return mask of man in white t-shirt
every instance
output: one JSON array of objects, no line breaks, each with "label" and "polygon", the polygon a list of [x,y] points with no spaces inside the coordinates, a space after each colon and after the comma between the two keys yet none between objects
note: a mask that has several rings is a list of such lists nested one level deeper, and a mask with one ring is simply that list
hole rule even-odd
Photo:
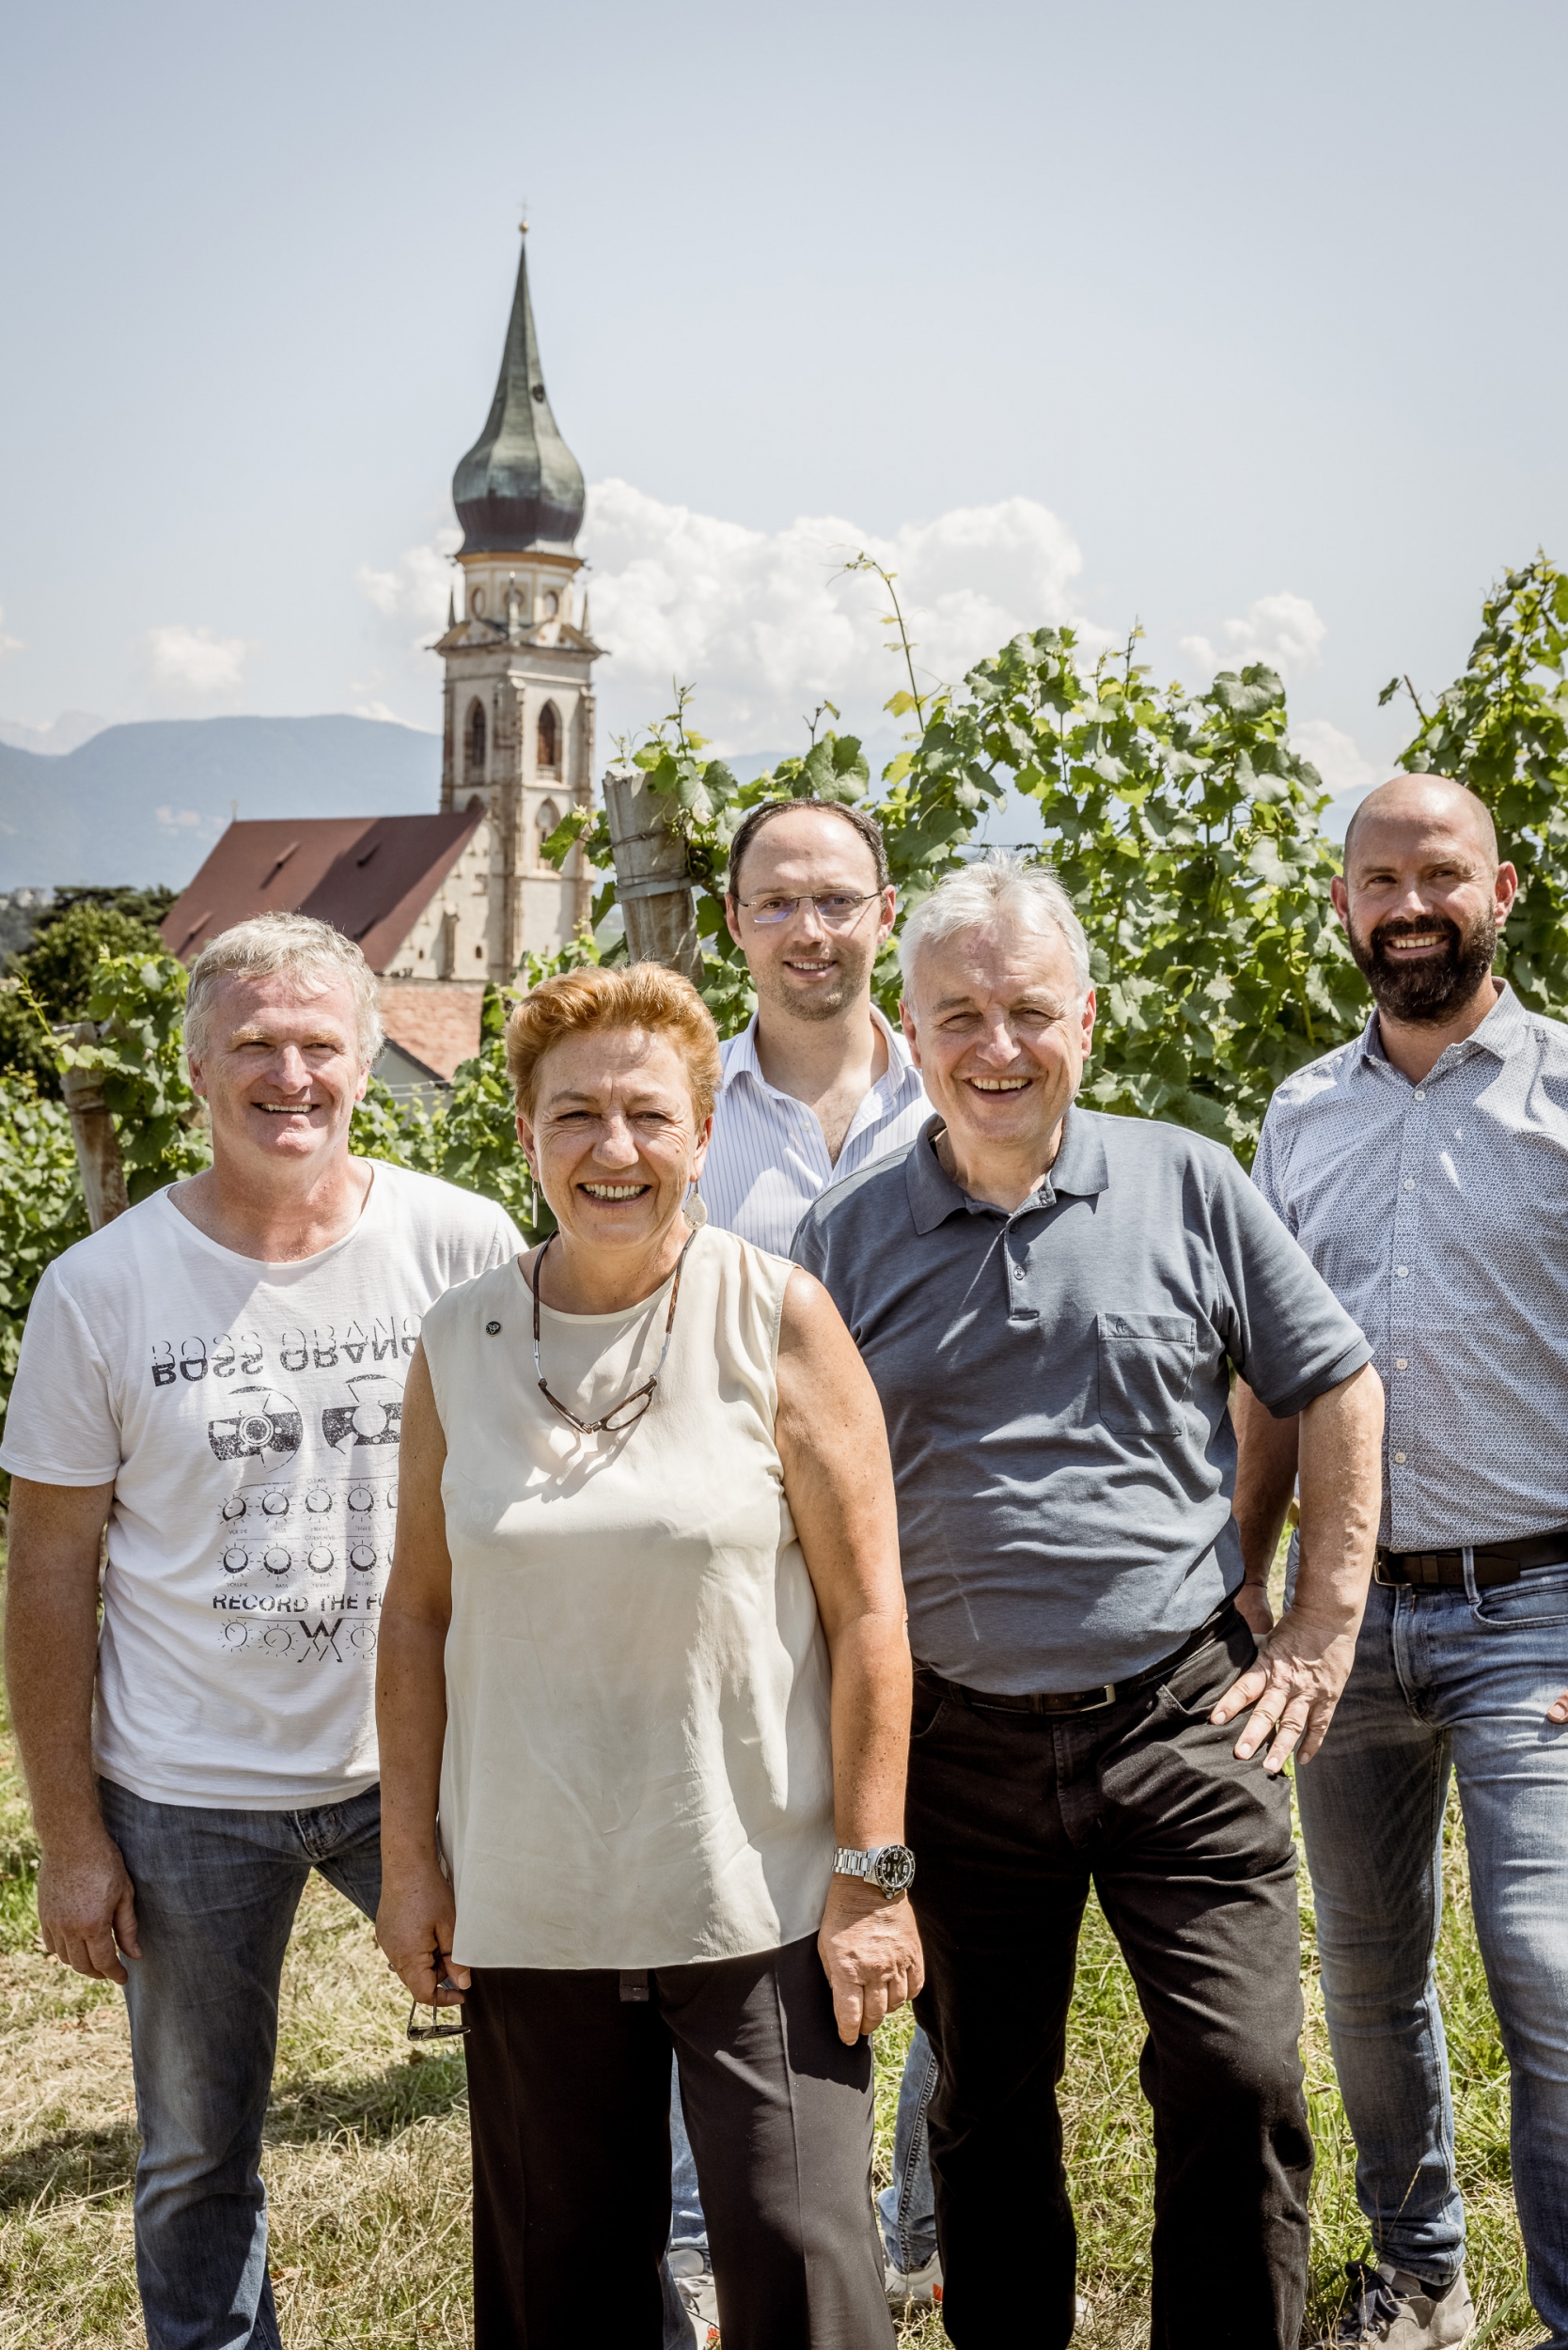
[{"label": "man in white t-shirt", "polygon": [[[44,1948],[82,1973],[123,1983],[129,2011],[142,2148],[134,2190],[136,2257],[149,2350],[277,2350],[259,2150],[275,2049],[278,1983],[292,1917],[312,1866],[372,1918],[379,1899],[379,1798],[373,1704],[377,1613],[392,1550],[402,1383],[426,1308],[447,1289],[498,1264],[523,1243],[498,1206],[432,1179],[350,1156],[349,1123],[381,1040],[374,979],[357,947],[323,923],[274,914],[223,932],[194,965],[185,1021],[193,1084],[212,1110],[211,1170],[149,1198],[55,1261],[29,1312],[0,1459],[12,1477],[7,1662],[15,1725],[41,1848],[38,1903]],[[100,1544],[108,1528],[99,1630]]]}]

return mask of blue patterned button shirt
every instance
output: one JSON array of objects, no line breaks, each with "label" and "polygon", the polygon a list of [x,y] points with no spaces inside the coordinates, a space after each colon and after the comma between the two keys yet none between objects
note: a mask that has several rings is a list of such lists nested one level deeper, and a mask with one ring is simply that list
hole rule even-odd
[{"label": "blue patterned button shirt", "polygon": [[1266,1117],[1253,1179],[1367,1337],[1387,1394],[1382,1541],[1396,1551],[1482,1543],[1568,1527],[1568,1026],[1525,1009],[1508,986],[1472,1036],[1447,1048],[1427,1076],[1415,1086],[1384,1057],[1375,1011],[1360,1037],[1292,1075],[1276,1093]]}]

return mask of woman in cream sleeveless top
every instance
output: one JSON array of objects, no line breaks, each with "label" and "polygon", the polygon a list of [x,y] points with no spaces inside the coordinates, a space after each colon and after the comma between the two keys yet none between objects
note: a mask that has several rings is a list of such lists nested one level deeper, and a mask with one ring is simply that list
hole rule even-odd
[{"label": "woman in cream sleeveless top", "polygon": [[465,2035],[474,2152],[475,2350],[550,2350],[581,2332],[586,2284],[620,2350],[658,2350],[666,2337],[671,2052],[698,2171],[727,2350],[891,2350],[870,2186],[870,2030],[922,1982],[901,1825],[911,1686],[886,1437],[873,1388],[830,1299],[796,1267],[702,1224],[689,1187],[700,1171],[719,1075],[716,1034],[695,989],[656,965],[565,974],[530,993],[508,1026],[520,1136],[559,1229],[542,1246],[438,1300],[410,1367],[401,1422],[398,1544],[377,1648],[384,1877],[377,1936],[411,1992]]},{"label": "woman in cream sleeveless top", "polygon": [[[834,1844],[827,1655],[814,1593],[792,1521],[776,1441],[776,1349],[789,1264],[709,1227],[694,1233],[682,1265],[678,1311],[653,1411],[620,1435],[582,1436],[543,1398],[533,1369],[531,1292],[515,1261],[447,1294],[425,1319],[423,1344],[447,1447],[441,1486],[453,1574],[439,1829],[458,1904],[453,1951],[468,1966],[659,1967],[767,1950],[817,1932],[828,1888]],[[541,1306],[541,1354],[554,1393],[589,1422],[647,1379],[661,1354],[669,1282],[621,1312],[577,1316]]]}]

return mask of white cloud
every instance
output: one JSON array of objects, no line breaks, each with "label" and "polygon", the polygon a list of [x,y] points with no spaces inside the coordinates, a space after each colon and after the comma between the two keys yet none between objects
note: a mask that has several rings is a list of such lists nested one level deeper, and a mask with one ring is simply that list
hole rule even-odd
[{"label": "white cloud", "polygon": [[1336,796],[1348,791],[1362,792],[1385,779],[1384,774],[1364,757],[1353,736],[1324,720],[1311,720],[1293,726],[1290,738],[1292,748],[1311,761],[1322,776],[1325,790]]},{"label": "white cloud", "polygon": [[1255,600],[1243,617],[1227,619],[1220,628],[1221,644],[1218,649],[1204,635],[1182,637],[1181,650],[1207,681],[1222,668],[1239,669],[1259,661],[1276,669],[1287,683],[1321,665],[1323,642],[1328,631],[1310,601],[1287,590]]},{"label": "white cloud", "polygon": [[422,651],[430,635],[445,626],[448,600],[455,575],[448,559],[461,542],[462,531],[447,525],[437,532],[433,544],[407,549],[392,570],[378,570],[366,563],[355,573],[355,583],[383,618],[415,633],[412,650]]},{"label": "white cloud", "polygon": [[401,715],[382,699],[372,698],[367,701],[353,704],[351,714],[373,721],[397,725],[412,731],[433,734],[437,729],[421,727]]},{"label": "white cloud", "polygon": [[165,838],[208,843],[216,839],[226,827],[226,819],[213,815],[204,815],[199,811],[165,805],[157,807],[154,814],[160,832]]},{"label": "white cloud", "polygon": [[157,695],[179,703],[228,698],[242,688],[249,648],[243,638],[220,636],[210,627],[176,623],[151,628],[143,640],[143,660],[149,682]]},{"label": "white cloud", "polygon": [[843,576],[844,561],[862,549],[895,573],[921,682],[950,681],[1022,629],[1067,620],[1082,556],[1069,530],[1044,507],[1021,496],[991,507],[955,509],[881,540],[841,516],[806,517],[772,534],[664,504],[616,479],[592,487],[582,543],[589,556],[592,632],[616,658],[604,687],[632,725],[666,708],[672,678],[697,685],[696,722],[720,750],[774,747],[798,740],[802,718],[825,697],[864,725],[905,679],[887,647],[898,640],[882,623],[886,596],[874,576]]},{"label": "white cloud", "polygon": [[[922,684],[951,681],[1021,630],[1068,620],[1082,556],[1068,528],[1045,508],[1022,496],[985,508],[958,509],[880,540],[843,516],[805,517],[770,533],[658,501],[619,480],[593,485],[581,540],[594,637],[614,656],[597,673],[604,742],[667,711],[672,679],[698,688],[693,720],[719,752],[773,751],[803,742],[802,721],[824,697],[840,707],[846,725],[869,730],[905,676],[889,650],[886,593],[874,576],[843,576],[844,562],[863,549],[895,573]],[[361,566],[356,584],[416,663],[434,704],[435,666],[423,648],[445,620],[457,531],[444,530],[431,545],[408,549],[390,570]],[[1083,630],[1093,650],[1111,640],[1102,630]]]},{"label": "white cloud", "polygon": [[0,722],[0,743],[43,755],[64,755],[80,746],[106,728],[112,722],[96,714],[69,711],[39,728],[8,722]]},{"label": "white cloud", "polygon": [[[2,625],[0,625],[0,659],[10,653],[24,650],[24,640],[16,638],[5,633]],[[3,623],[3,608],[0,608],[0,623]]]},{"label": "white cloud", "polygon": [[1322,829],[1328,838],[1341,841],[1353,811],[1369,791],[1387,780],[1395,770],[1391,762],[1381,767],[1367,760],[1353,737],[1325,720],[1312,720],[1292,727],[1291,745],[1312,761],[1333,799],[1322,814]]}]

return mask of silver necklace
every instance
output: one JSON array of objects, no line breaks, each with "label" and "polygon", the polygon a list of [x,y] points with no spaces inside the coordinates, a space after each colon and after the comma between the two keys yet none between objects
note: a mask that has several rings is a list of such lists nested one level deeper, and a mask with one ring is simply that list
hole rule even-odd
[{"label": "silver necklace", "polygon": [[539,1276],[543,1258],[557,1233],[552,1232],[538,1251],[530,1275],[533,1302],[533,1352],[539,1387],[554,1409],[579,1434],[624,1433],[633,1428],[651,1406],[669,1349],[684,1261],[697,1235],[694,1229],[682,1247],[674,1273],[662,1350],[652,1375],[603,1417],[591,1422],[584,1421],[550,1391],[541,1366],[541,1308]]}]

